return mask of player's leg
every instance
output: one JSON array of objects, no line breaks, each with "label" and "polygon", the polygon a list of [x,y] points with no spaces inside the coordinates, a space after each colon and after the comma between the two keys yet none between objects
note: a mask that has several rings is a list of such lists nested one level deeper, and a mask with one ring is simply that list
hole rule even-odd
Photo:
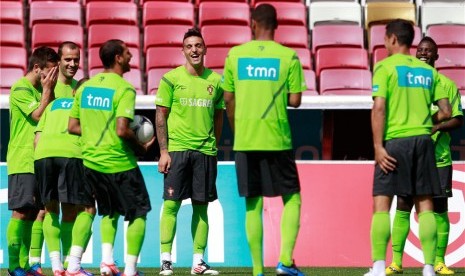
[{"label": "player's leg", "polygon": [[68,268],[69,256],[69,252],[71,247],[72,241],[72,232],[75,221],[77,215],[76,208],[75,204],[61,203],[62,216],[60,226],[61,224],[61,244],[62,248],[63,264],[64,268]]},{"label": "player's leg", "polygon": [[301,197],[300,193],[293,193],[295,194],[285,195],[282,196],[284,205],[281,221],[281,251],[279,259],[280,263],[287,267],[292,267],[293,263],[293,252],[297,238],[300,226]]},{"label": "player's leg", "polygon": [[431,196],[417,196],[414,198],[416,210],[418,214],[419,226],[419,237],[421,244],[424,257],[424,262],[425,266],[424,270],[423,275],[435,275],[433,268],[436,253],[437,237],[436,238],[437,229],[435,217],[433,211],[433,202]]},{"label": "player's leg", "polygon": [[55,200],[45,203],[45,212],[46,212],[43,224],[44,237],[49,253],[50,260],[52,268],[52,271],[64,271],[64,269],[61,258],[60,237],[61,229],[59,216],[59,202]]},{"label": "player's leg", "polygon": [[45,210],[41,209],[38,213],[33,223],[31,231],[31,242],[29,256],[29,262],[30,268],[28,272],[35,276],[43,275],[41,267],[41,258],[42,248],[44,243],[43,222],[45,215]]},{"label": "player's leg", "polygon": [[176,230],[177,222],[177,215],[179,210],[181,206],[182,201],[178,200],[169,200],[165,199],[163,203],[162,212],[160,222],[160,244],[162,265],[160,273],[162,275],[169,275],[173,274],[171,254],[172,246]]},{"label": "player's leg", "polygon": [[263,223],[262,219],[263,201],[263,197],[248,197],[245,199],[246,205],[246,216],[245,220],[246,234],[247,239],[252,260],[253,270],[253,275],[264,274],[263,254]]},{"label": "player's leg", "polygon": [[372,218],[371,229],[371,246],[372,250],[373,270],[372,275],[385,275],[385,263],[387,247],[390,236],[390,220],[389,211],[391,204],[392,200],[392,196],[377,195],[373,197],[373,208],[374,210]]}]

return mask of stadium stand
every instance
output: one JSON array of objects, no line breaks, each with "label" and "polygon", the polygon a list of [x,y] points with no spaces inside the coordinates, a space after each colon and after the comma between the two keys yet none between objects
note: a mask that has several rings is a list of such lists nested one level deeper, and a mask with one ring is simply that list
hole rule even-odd
[{"label": "stadium stand", "polygon": [[309,9],[309,22],[308,26],[313,29],[315,25],[322,24],[355,24],[361,26],[362,22],[362,11],[361,7],[359,3],[354,1],[316,1],[314,2],[310,2]]},{"label": "stadium stand", "polygon": [[32,28],[31,41],[31,45],[32,49],[42,46],[46,46],[50,47],[55,48],[64,41],[71,41],[76,43],[82,48],[84,44],[83,29],[81,26],[76,25],[72,25],[52,24],[45,23],[41,24],[35,24]]},{"label": "stadium stand", "polygon": [[171,68],[153,68],[148,71],[147,76],[147,94],[151,95],[155,95],[158,89],[160,81],[163,75],[169,71],[173,69]]},{"label": "stadium stand", "polygon": [[361,26],[353,25],[318,25],[313,28],[312,33],[312,52],[315,53],[319,48],[324,47],[347,47],[364,48],[364,31]]},{"label": "stadium stand", "polygon": [[308,32],[308,28],[305,26],[280,25],[279,25],[275,33],[275,40],[280,43],[288,47],[295,48],[301,47],[302,48],[309,48],[309,44],[308,39],[309,39]]},{"label": "stadium stand", "polygon": [[229,47],[250,41],[252,39],[252,35],[251,30],[249,26],[223,25],[208,25],[202,27],[201,30],[202,36],[204,37],[206,45],[209,47]]},{"label": "stadium stand", "polygon": [[24,72],[23,69],[17,68],[0,68],[0,94],[8,94],[10,93],[10,89],[14,83],[22,77],[24,76]]},{"label": "stadium stand", "polygon": [[379,24],[384,24],[391,20],[399,18],[404,19],[410,21],[415,24],[417,24],[416,15],[416,7],[414,3],[408,2],[403,2],[390,1],[386,2],[372,2],[366,3],[365,8],[365,27],[368,31],[372,25]]},{"label": "stadium stand", "polygon": [[146,70],[148,71],[154,68],[174,68],[181,65],[185,63],[185,58],[181,50],[181,47],[152,47],[147,50],[146,59]]},{"label": "stadium stand", "polygon": [[465,47],[465,25],[450,25],[446,24],[444,25],[432,25],[427,29],[426,34],[434,39],[438,47]]},{"label": "stadium stand", "polygon": [[208,48],[207,54],[205,57],[205,66],[211,69],[223,69],[224,65],[225,59],[230,49],[230,47],[211,47],[213,48]]},{"label": "stadium stand", "polygon": [[99,24],[98,24],[89,26],[88,31],[88,45],[89,49],[93,47],[99,47],[106,41],[110,39],[120,39],[125,42],[128,47],[140,47],[139,36],[139,30],[138,26],[126,25]]},{"label": "stadium stand", "polygon": [[[381,24],[379,25],[374,25],[370,28],[369,33],[370,40],[369,41],[369,53],[373,53],[376,50],[380,48],[384,49],[385,48],[384,43],[385,28],[386,24]],[[412,47],[416,47],[420,41],[422,37],[422,35],[421,30],[419,26],[414,26],[415,35],[412,43]]]},{"label": "stadium stand", "polygon": [[440,70],[443,69],[465,69],[465,48],[439,48],[438,51],[439,57],[435,64],[436,69]]},{"label": "stadium stand", "polygon": [[24,20],[23,7],[22,1],[0,1],[0,20],[1,24],[11,23],[12,24],[18,24],[22,25],[24,24]]},{"label": "stadium stand", "polygon": [[149,25],[144,28],[144,52],[147,52],[148,48],[155,47],[166,46],[173,47],[178,46],[178,49],[181,50],[182,44],[182,39],[185,33],[188,29],[193,27],[188,25]]},{"label": "stadium stand", "polygon": [[246,3],[249,1],[245,0],[196,0],[194,1],[197,8],[202,2],[212,1],[215,2],[242,2]]},{"label": "stadium stand", "polygon": [[58,1],[35,1],[30,3],[29,10],[30,11],[29,18],[29,26],[31,29],[33,25],[40,23],[67,24],[76,25],[81,26],[81,6],[78,2]]},{"label": "stadium stand", "polygon": [[372,91],[371,78],[372,76],[370,71],[366,69],[330,69],[328,70],[323,70],[319,78],[319,88],[321,95],[371,95]]},{"label": "stadium stand", "polygon": [[[85,6],[88,4],[86,3],[97,1],[97,2],[104,1],[109,2],[107,3],[111,4],[115,2],[134,2],[134,0],[83,0],[81,1],[83,6]],[[79,0],[68,0],[71,1],[78,1],[79,3]],[[42,1],[40,0],[34,0],[37,1]]]},{"label": "stadium stand", "polygon": [[309,48],[294,48],[294,49],[296,52],[302,65],[303,69],[312,69],[312,55]]},{"label": "stadium stand", "polygon": [[[305,5],[301,2],[281,2],[277,1],[269,2],[265,2],[272,5],[276,8],[278,21],[279,25],[298,25],[307,26],[307,9]],[[257,3],[256,6],[257,6],[262,3]]]},{"label": "stadium stand", "polygon": [[[99,48],[95,47],[88,49],[88,70],[90,70],[102,67],[102,63],[99,56]],[[131,47],[129,47],[129,51],[131,52],[132,56],[130,64],[131,64],[131,68],[140,69],[141,67],[140,57],[140,53],[139,48]]]},{"label": "stadium stand", "polygon": [[438,71],[443,74],[455,82],[456,85],[462,96],[465,96],[465,69],[443,69]]},{"label": "stadium stand", "polygon": [[[260,3],[269,2],[268,0],[250,0],[250,5],[251,7],[255,7],[256,5]],[[274,2],[303,2],[300,0],[277,0],[279,1],[274,0]]]},{"label": "stadium stand", "polygon": [[0,45],[3,46],[9,46],[24,47],[25,45],[25,37],[24,28],[22,25],[16,24],[6,24],[0,23]]},{"label": "stadium stand", "polygon": [[323,70],[330,69],[344,68],[361,69],[369,70],[368,55],[366,49],[356,48],[323,48],[316,52],[315,61],[315,70],[317,78],[318,78]]},{"label": "stadium stand", "polygon": [[199,27],[202,27],[206,25],[222,25],[226,24],[231,25],[237,25],[250,26],[250,8],[247,3],[237,2],[204,2],[199,5],[198,22]]},{"label": "stadium stand", "polygon": [[195,22],[194,11],[194,4],[187,2],[159,1],[152,2],[148,2],[144,3],[142,12],[143,18],[142,24],[144,27],[148,25],[159,24],[167,24],[172,25],[177,24],[194,26]]},{"label": "stadium stand", "polygon": [[17,68],[21,69],[25,74],[27,67],[27,56],[26,49],[21,47],[1,46],[0,47],[0,68]]},{"label": "stadium stand", "polygon": [[429,26],[433,25],[444,24],[460,24],[465,25],[465,1],[440,1],[424,1],[423,2],[420,8],[422,31],[424,33],[426,33]]},{"label": "stadium stand", "polygon": [[105,1],[99,1],[97,2],[90,2],[86,4],[86,26],[88,27],[95,24],[111,24],[134,25],[138,25],[138,14],[137,5],[133,2],[114,2],[110,4]]},{"label": "stadium stand", "polygon": [[304,95],[308,95],[315,96],[319,95],[317,90],[316,87],[316,81],[315,72],[309,69],[305,69],[303,70],[307,88],[302,94]]}]

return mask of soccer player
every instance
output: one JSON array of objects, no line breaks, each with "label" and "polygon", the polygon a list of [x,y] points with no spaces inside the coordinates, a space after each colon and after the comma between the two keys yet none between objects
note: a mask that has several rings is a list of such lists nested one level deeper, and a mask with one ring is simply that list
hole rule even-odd
[{"label": "soccer player", "polygon": [[[409,50],[414,37],[414,30],[412,24],[404,20],[398,19],[386,24],[385,44],[389,57],[376,64],[374,69],[373,84],[373,94],[374,101],[371,117],[375,156],[375,166],[373,190],[373,214],[371,228],[371,241],[373,265],[373,269],[365,275],[385,275],[385,257],[390,234],[390,219],[389,212],[394,195],[412,196],[419,219],[419,232],[424,258],[423,276],[435,275],[433,267],[436,247],[436,223],[433,212],[433,203],[432,196],[438,194],[440,190],[434,158],[434,146],[430,136],[433,122],[441,122],[449,118],[451,114],[451,107],[436,70],[432,67],[409,55]],[[440,110],[431,116],[430,107],[432,103],[436,103]]]},{"label": "soccer player", "polygon": [[198,274],[219,275],[218,271],[212,269],[203,259],[208,237],[209,228],[207,211],[209,203],[217,199],[216,181],[217,171],[217,143],[220,138],[222,128],[224,103],[221,85],[221,76],[204,66],[204,59],[207,49],[201,33],[196,29],[190,29],[184,34],[182,51],[186,59],[186,63],[166,73],[161,79],[156,99],[156,126],[160,152],[158,167],[159,172],[164,174],[163,208],[160,225],[161,258],[162,262],[160,275],[173,275],[171,252],[176,229],[177,214],[184,199],[191,199],[193,209],[191,227],[193,242],[193,262],[191,274]]},{"label": "soccer player", "polygon": [[[443,75],[439,73],[440,80],[447,92],[449,101],[452,107],[452,117],[450,120],[433,125],[432,136],[435,147],[436,166],[438,167],[439,179],[441,186],[441,193],[437,196],[433,197],[433,208],[437,226],[437,242],[435,264],[434,268],[436,273],[442,275],[450,275],[455,273],[445,265],[445,253],[447,248],[448,242],[450,224],[448,214],[448,197],[452,197],[452,162],[450,146],[450,136],[449,131],[460,128],[463,123],[463,111],[462,111],[460,94],[454,82]],[[410,213],[413,206],[413,201],[411,197],[397,196],[397,209],[393,224],[392,240],[393,258],[393,262],[386,269],[386,275],[403,273],[402,266],[403,251],[410,227]],[[417,48],[416,57],[421,60],[434,67],[435,62],[438,58],[438,49],[434,40],[429,37],[424,37],[420,42]],[[433,106],[433,112],[437,112],[437,107]]]},{"label": "soccer player", "polygon": [[54,90],[58,73],[57,64],[59,57],[53,49],[45,47],[39,47],[32,54],[29,61],[27,74],[12,86],[10,96],[10,137],[7,154],[8,172],[8,207],[13,213],[7,227],[7,238],[9,262],[8,275],[17,276],[26,275],[26,269],[30,275],[41,275],[40,263],[35,264],[30,267],[28,260],[32,237],[37,241],[33,243],[42,247],[43,239],[41,221],[34,222],[42,206],[39,201],[40,196],[34,174],[34,130],[47,105],[54,99]]},{"label": "soccer player", "polygon": [[[97,203],[99,215],[103,216],[101,222],[102,254],[102,261],[100,271],[102,275],[120,275],[129,276],[140,275],[136,268],[137,260],[145,237],[146,215],[151,209],[149,197],[144,180],[137,162],[137,155],[145,154],[149,146],[153,143],[155,138],[145,144],[140,144],[129,126],[134,117],[136,91],[133,86],[122,77],[124,73],[130,70],[131,53],[123,41],[114,39],[106,42],[100,47],[99,54],[105,70],[91,78],[78,89],[70,114],[68,129],[70,133],[80,135],[84,166],[85,179],[92,186]],[[127,254],[125,270],[122,274],[116,268],[113,258],[113,246],[117,229],[117,224],[121,213],[129,223],[127,231]],[[86,274],[71,270],[71,260],[65,275],[85,276]],[[74,254],[81,254],[78,247],[72,246],[70,253],[71,258]]]},{"label": "soccer player", "polygon": [[[84,248],[91,235],[91,229],[96,210],[91,188],[85,185],[82,161],[82,153],[78,136],[68,134],[67,130],[69,114],[73,101],[73,92],[78,83],[73,78],[79,68],[80,52],[79,46],[72,42],[64,42],[59,46],[58,53],[60,57],[58,81],[55,87],[56,99],[47,108],[38,124],[36,131],[35,166],[35,171],[42,201],[45,206],[44,233],[53,271],[55,276],[66,275],[61,258],[60,237],[63,237],[63,256],[68,256],[71,244]],[[81,256],[71,256],[69,271],[81,270],[79,262]],[[59,221],[60,203],[62,211],[62,222]],[[80,212],[76,220],[76,211]]]},{"label": "soccer player", "polygon": [[225,62],[223,86],[227,115],[234,134],[234,145],[239,194],[246,199],[246,233],[253,264],[253,275],[263,275],[263,224],[262,220],[263,196],[272,197],[281,196],[284,204],[281,222],[281,251],[276,271],[278,275],[304,275],[293,262],[293,252],[299,231],[301,202],[299,178],[292,149],[291,133],[287,112],[287,106],[298,107],[301,102],[301,93],[306,87],[301,64],[295,51],[274,41],[274,34],[278,25],[276,11],[272,5],[260,4],[252,13],[252,30],[256,40],[231,48]]}]

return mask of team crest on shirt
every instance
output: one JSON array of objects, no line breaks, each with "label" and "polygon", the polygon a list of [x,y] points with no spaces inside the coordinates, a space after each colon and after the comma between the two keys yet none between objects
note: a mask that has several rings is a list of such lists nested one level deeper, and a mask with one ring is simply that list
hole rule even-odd
[{"label": "team crest on shirt", "polygon": [[209,94],[210,95],[214,94],[213,93],[214,88],[213,85],[210,84],[207,88],[207,90]]}]

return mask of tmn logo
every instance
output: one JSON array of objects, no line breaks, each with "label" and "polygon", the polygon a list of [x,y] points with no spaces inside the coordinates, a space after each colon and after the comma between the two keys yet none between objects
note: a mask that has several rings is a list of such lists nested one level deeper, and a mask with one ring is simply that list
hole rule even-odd
[{"label": "tmn logo", "polygon": [[239,80],[269,80],[276,81],[279,79],[280,67],[280,60],[276,58],[239,58],[238,63],[238,76]]},{"label": "tmn logo", "polygon": [[86,87],[83,91],[81,97],[81,107],[87,109],[91,109],[111,111],[113,106],[112,101],[113,103],[114,90],[112,89],[92,87]]}]

